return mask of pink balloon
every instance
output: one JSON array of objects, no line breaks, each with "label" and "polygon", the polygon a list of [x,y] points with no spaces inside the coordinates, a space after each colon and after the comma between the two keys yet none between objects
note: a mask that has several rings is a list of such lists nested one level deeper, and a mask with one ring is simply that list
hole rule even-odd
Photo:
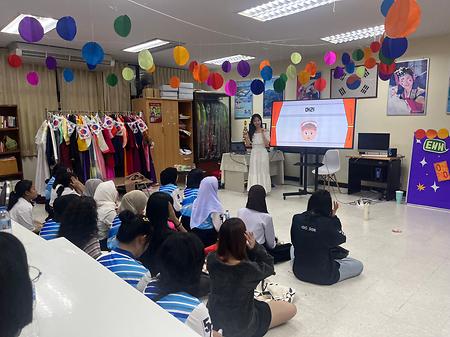
[{"label": "pink balloon", "polygon": [[39,76],[37,72],[32,71],[32,72],[27,73],[26,78],[28,83],[33,86],[37,86],[39,82]]},{"label": "pink balloon", "polygon": [[337,60],[337,56],[335,52],[333,51],[327,51],[324,57],[324,62],[328,65],[330,66],[335,64],[336,60]]},{"label": "pink balloon", "polygon": [[229,96],[235,96],[235,95],[237,91],[237,85],[235,81],[233,80],[228,80],[225,85],[225,93]]}]

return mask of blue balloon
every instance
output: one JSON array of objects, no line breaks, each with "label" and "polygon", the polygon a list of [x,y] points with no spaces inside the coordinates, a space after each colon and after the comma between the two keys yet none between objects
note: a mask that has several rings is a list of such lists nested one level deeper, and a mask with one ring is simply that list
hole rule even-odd
[{"label": "blue balloon", "polygon": [[396,59],[404,55],[408,47],[408,42],[407,38],[393,38],[385,37],[384,41],[383,41],[381,50],[383,55],[388,58],[392,59]]},{"label": "blue balloon", "polygon": [[345,66],[346,65],[351,62],[351,57],[349,53],[345,52],[342,56],[342,62]]},{"label": "blue balloon", "polygon": [[350,74],[354,73],[355,69],[355,63],[351,62],[349,62],[346,66],[346,71],[349,75]]},{"label": "blue balloon", "polygon": [[88,71],[89,70],[91,70],[92,71],[96,69],[96,65],[87,64]]},{"label": "blue balloon", "polygon": [[394,2],[394,0],[384,0],[381,6],[381,12],[384,17],[386,17],[390,9]]},{"label": "blue balloon", "polygon": [[68,41],[72,41],[75,37],[77,33],[77,28],[76,23],[73,17],[69,16],[65,16],[65,17],[60,18],[57,23],[56,30],[59,36],[63,39]]},{"label": "blue balloon", "polygon": [[272,68],[269,66],[265,66],[261,71],[261,77],[262,77],[264,81],[268,81],[272,79],[273,73]]},{"label": "blue balloon", "polygon": [[104,57],[104,52],[102,48],[98,43],[94,42],[88,42],[83,46],[82,51],[82,55],[86,63],[91,65],[95,65],[99,64],[103,61]]},{"label": "blue balloon", "polygon": [[258,79],[256,79],[251,82],[251,87],[250,85],[251,90],[254,95],[259,95],[263,93],[265,88],[264,82]]},{"label": "blue balloon", "polygon": [[65,68],[63,72],[63,76],[65,81],[69,83],[73,81],[74,79],[74,74],[71,68]]}]

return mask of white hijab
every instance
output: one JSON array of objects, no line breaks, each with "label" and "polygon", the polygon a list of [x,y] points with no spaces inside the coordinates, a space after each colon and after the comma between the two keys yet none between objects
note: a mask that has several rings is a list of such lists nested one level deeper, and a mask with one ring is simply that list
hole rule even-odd
[{"label": "white hijab", "polygon": [[223,213],[223,208],[218,197],[218,182],[217,178],[213,177],[206,177],[201,181],[198,193],[198,197],[193,203],[191,219],[190,224],[191,228],[196,228],[206,220],[211,213]]},{"label": "white hijab", "polygon": [[96,201],[99,221],[103,221],[111,216],[112,212],[116,213],[118,194],[115,185],[113,181],[106,181],[108,182],[103,182],[99,184],[94,194],[94,200]]}]

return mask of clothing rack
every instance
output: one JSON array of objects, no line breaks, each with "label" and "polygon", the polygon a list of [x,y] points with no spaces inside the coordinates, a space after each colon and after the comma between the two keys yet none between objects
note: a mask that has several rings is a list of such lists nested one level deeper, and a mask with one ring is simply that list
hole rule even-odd
[{"label": "clothing rack", "polygon": [[129,116],[136,115],[140,117],[142,117],[142,112],[130,111],[105,111],[97,110],[99,111],[77,110],[50,110],[46,108],[45,111],[45,116],[48,117],[50,113],[51,114],[68,115],[91,115],[95,114],[104,115],[110,115],[119,114]]}]

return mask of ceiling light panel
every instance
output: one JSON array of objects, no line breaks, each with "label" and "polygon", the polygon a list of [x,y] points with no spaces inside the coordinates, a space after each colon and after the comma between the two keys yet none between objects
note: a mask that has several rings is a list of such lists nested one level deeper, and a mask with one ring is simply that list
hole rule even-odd
[{"label": "ceiling light panel", "polygon": [[252,8],[239,12],[238,14],[263,22],[294,14],[305,11],[342,0],[274,0]]},{"label": "ceiling light panel", "polygon": [[155,39],[150,41],[133,46],[123,49],[123,51],[132,53],[136,53],[146,49],[154,49],[171,43],[170,41],[166,41],[159,39]]},{"label": "ceiling light panel", "polygon": [[224,61],[228,61],[231,63],[236,63],[242,61],[242,60],[246,61],[251,60],[256,58],[252,56],[242,55],[232,55],[234,56],[225,57],[217,59],[207,61],[203,62],[207,64],[221,65]]},{"label": "ceiling light panel", "polygon": [[26,14],[21,14],[14,19],[6,26],[1,30],[2,33],[17,34],[19,34],[18,28],[20,23],[22,19],[29,16],[29,17],[33,17],[37,19],[41,24],[44,30],[44,34],[56,28],[57,22],[58,20],[48,17],[42,17]]},{"label": "ceiling light panel", "polygon": [[380,25],[378,26],[361,29],[327,37],[321,38],[321,40],[336,44],[344,43],[373,37],[382,35],[384,32],[384,25]]}]

